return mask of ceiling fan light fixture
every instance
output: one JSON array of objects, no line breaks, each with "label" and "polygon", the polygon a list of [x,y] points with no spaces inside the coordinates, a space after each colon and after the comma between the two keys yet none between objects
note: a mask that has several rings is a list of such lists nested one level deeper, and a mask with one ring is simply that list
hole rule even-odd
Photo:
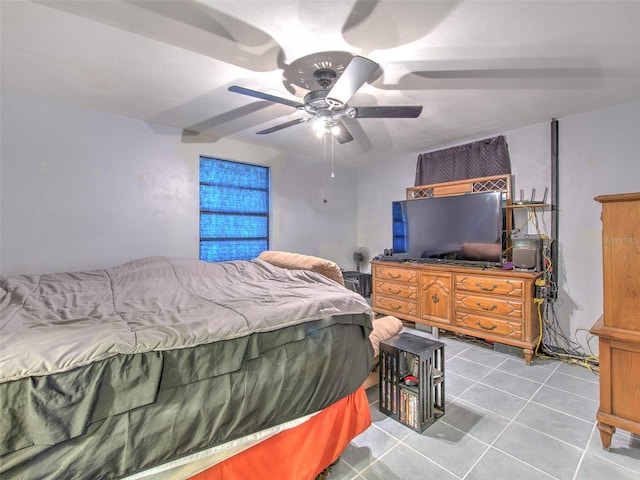
[{"label": "ceiling fan light fixture", "polygon": [[318,137],[321,137],[326,131],[326,123],[324,119],[320,117],[316,117],[313,121],[312,123],[314,132],[315,132]]},{"label": "ceiling fan light fixture", "polygon": [[[296,60],[286,68],[284,74],[285,86],[294,84],[310,91],[303,97],[303,103],[238,86],[231,86],[227,89],[233,92],[264,100],[289,106],[305,112],[311,117],[312,128],[319,137],[329,138],[334,137],[339,144],[344,144],[354,140],[343,120],[356,120],[366,118],[416,118],[422,113],[422,106],[351,106],[347,104],[359,88],[372,79],[374,75],[383,72],[378,64],[366,58],[345,52],[322,52]],[[306,121],[301,118],[292,120],[255,133],[260,134],[272,133]]]}]

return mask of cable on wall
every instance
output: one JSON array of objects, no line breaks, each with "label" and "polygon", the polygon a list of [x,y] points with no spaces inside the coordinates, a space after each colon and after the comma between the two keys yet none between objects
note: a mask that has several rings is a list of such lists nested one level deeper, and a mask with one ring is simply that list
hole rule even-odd
[{"label": "cable on wall", "polygon": [[[543,234],[544,243],[542,255],[544,260],[544,268],[541,276],[536,282],[536,300],[541,330],[541,338],[536,351],[536,355],[554,357],[565,361],[583,366],[596,373],[599,365],[599,358],[592,353],[588,339],[586,349],[576,341],[568,337],[559,324],[555,308],[558,303],[557,267],[558,261],[558,210],[559,146],[559,122],[554,118],[551,123],[551,215],[550,238]],[[531,222],[535,227],[540,236],[537,215],[534,215]]]}]

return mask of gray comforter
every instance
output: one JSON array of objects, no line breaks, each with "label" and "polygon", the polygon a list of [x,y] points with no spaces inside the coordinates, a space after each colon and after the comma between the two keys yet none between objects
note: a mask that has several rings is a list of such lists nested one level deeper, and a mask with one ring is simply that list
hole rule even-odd
[{"label": "gray comforter", "polygon": [[371,309],[362,297],[316,273],[282,269],[259,260],[213,263],[181,258],[149,257],[108,269],[69,273],[0,277],[0,397],[3,403],[0,418],[0,478],[119,478],[320,410],[359,388],[371,369],[373,350],[367,338],[371,330]]},{"label": "gray comforter", "polygon": [[149,257],[108,269],[68,273],[0,277],[0,383],[21,378],[61,372],[119,354],[134,354],[191,347],[206,343],[242,337],[252,333],[268,331],[333,315],[371,313],[370,308],[364,299],[321,275],[303,270],[286,270],[259,260],[236,262],[208,263],[186,258]]}]

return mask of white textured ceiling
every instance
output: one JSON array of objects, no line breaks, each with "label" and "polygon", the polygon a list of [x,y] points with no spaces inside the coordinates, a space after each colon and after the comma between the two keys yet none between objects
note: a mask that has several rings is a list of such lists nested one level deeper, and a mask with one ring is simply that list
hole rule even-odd
[{"label": "white textured ceiling", "polygon": [[395,158],[407,153],[424,151],[461,139],[476,138],[589,110],[640,99],[640,1],[407,1],[385,0],[270,1],[160,0],[132,1],[0,1],[2,28],[2,91],[14,91],[183,129],[185,142],[202,140],[192,132],[204,132],[209,140],[229,138],[285,150],[302,155],[314,155],[320,144],[306,122],[263,136],[254,132],[309,114],[289,107],[227,91],[232,84],[300,102],[306,92],[283,81],[283,72],[294,60],[318,52],[335,51],[364,56],[380,64],[384,74],[361,87],[348,103],[356,106],[421,105],[425,108],[418,119],[357,119],[348,124],[355,141],[334,145],[338,156],[356,161]]}]

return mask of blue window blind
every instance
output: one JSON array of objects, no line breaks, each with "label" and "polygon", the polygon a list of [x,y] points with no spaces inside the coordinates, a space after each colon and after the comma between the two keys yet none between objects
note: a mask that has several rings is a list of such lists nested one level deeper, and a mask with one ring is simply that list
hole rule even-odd
[{"label": "blue window blind", "polygon": [[406,221],[402,207],[402,202],[393,202],[392,205],[392,248],[395,253],[402,253],[407,252],[408,244],[407,234],[405,226],[406,226]]},{"label": "blue window blind", "polygon": [[200,157],[200,260],[209,261],[246,260],[254,258],[269,247],[269,168],[206,157]]}]

